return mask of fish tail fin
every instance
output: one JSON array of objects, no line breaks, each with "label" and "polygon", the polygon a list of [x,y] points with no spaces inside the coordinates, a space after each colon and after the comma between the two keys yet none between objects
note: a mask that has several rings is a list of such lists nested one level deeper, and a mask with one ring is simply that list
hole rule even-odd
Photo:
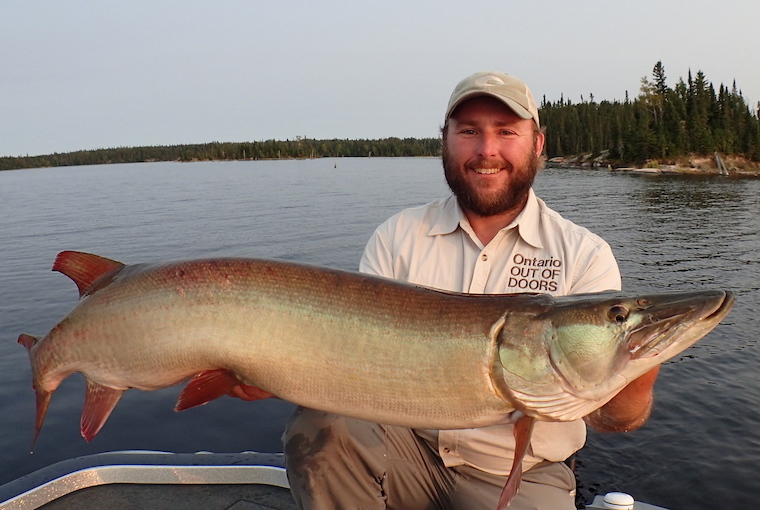
[{"label": "fish tail fin", "polygon": [[41,390],[39,385],[36,380],[36,372],[34,369],[34,364],[32,354],[33,347],[39,342],[39,338],[35,336],[26,334],[21,334],[18,339],[18,343],[24,346],[27,350],[32,361],[33,381],[33,387],[35,392],[36,408],[35,431],[30,449],[33,453],[33,449],[43,424],[44,420],[53,392]]},{"label": "fish tail fin", "polygon": [[29,353],[33,347],[39,342],[39,338],[35,336],[22,333],[18,339],[18,343],[24,346]]},{"label": "fish tail fin", "polygon": [[30,453],[32,453],[43,424],[46,414],[53,392],[43,391],[35,388],[36,406],[36,410],[35,431],[30,448]]},{"label": "fish tail fin", "polygon": [[522,461],[527,451],[531,438],[534,425],[536,420],[530,416],[522,415],[513,425],[513,432],[516,443],[513,464],[506,482],[499,499],[497,510],[502,510],[506,508],[517,493],[518,493],[522,476]]},{"label": "fish tail fin", "polygon": [[86,394],[84,407],[80,422],[81,434],[88,442],[92,440],[102,427],[118,402],[124,391],[104,386],[87,379],[86,382]]},{"label": "fish tail fin", "polygon": [[124,267],[122,263],[96,255],[82,252],[70,251],[62,251],[57,256],[52,269],[66,275],[76,283],[81,298],[91,288],[96,281],[105,275],[111,273]]}]

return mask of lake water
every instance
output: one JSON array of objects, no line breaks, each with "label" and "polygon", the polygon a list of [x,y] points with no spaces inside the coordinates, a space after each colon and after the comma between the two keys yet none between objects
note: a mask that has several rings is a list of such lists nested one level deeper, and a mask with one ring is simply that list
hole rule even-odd
[{"label": "lake water", "polygon": [[[421,204],[447,193],[438,159],[320,159],[316,160],[132,164],[0,172],[0,434],[0,484],[56,461],[101,451],[139,449],[181,452],[280,451],[279,437],[292,405],[276,400],[249,403],[227,397],[179,414],[172,411],[179,387],[150,393],[127,391],[100,434],[87,444],[78,432],[85,385],[80,374],[66,379],[55,394],[33,455],[28,454],[34,426],[34,400],[26,351],[15,342],[20,333],[44,334],[74,306],[78,292],[68,277],[50,271],[56,253],[65,249],[88,251],[127,263],[219,256],[283,258],[355,271],[365,242],[378,224],[403,207]],[[614,173],[590,170],[546,169],[537,179],[536,190],[555,210],[601,235],[610,243],[620,263],[625,291],[638,292],[724,287],[738,293],[734,311],[711,334],[662,369],[656,388],[656,404],[651,418],[641,430],[626,434],[590,434],[587,446],[579,453],[577,474],[583,496],[624,489],[643,501],[677,510],[752,508],[760,492],[760,358],[758,347],[760,296],[760,180]]]}]

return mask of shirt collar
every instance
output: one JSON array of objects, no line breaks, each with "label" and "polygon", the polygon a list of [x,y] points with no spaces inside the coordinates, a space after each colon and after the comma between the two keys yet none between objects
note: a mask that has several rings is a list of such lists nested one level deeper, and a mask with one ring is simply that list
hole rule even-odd
[{"label": "shirt collar", "polygon": [[450,195],[449,198],[444,201],[443,205],[439,210],[437,217],[433,219],[432,225],[428,232],[429,236],[445,235],[453,233],[459,226],[462,221],[467,222],[466,218],[463,212],[462,212],[454,195]]},{"label": "shirt collar", "polygon": [[532,187],[529,192],[528,202],[523,210],[508,228],[514,225],[518,226],[518,231],[521,237],[525,242],[538,249],[543,248],[540,232],[541,232],[541,204]]},{"label": "shirt collar", "polygon": [[[501,231],[505,231],[516,227],[521,238],[527,243],[539,249],[543,247],[539,233],[541,210],[539,201],[532,188],[529,191],[528,200],[525,207],[513,222]],[[455,232],[460,225],[468,224],[468,220],[459,206],[455,196],[451,195],[441,207],[428,232],[428,236],[445,235]]]}]

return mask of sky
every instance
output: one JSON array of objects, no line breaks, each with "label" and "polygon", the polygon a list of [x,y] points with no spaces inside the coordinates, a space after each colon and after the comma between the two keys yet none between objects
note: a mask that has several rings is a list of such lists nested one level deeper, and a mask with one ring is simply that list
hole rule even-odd
[{"label": "sky", "polygon": [[538,100],[572,99],[619,100],[638,95],[641,80],[662,60],[669,87],[700,69],[715,86],[736,84],[749,106],[760,102],[760,3],[756,0],[628,0],[535,0],[525,1],[437,0],[326,1],[268,0],[111,0],[107,1],[3,0],[0,4],[0,156],[20,156],[119,147],[313,138],[437,137],[449,95],[458,81],[479,70],[500,70],[525,80]]}]

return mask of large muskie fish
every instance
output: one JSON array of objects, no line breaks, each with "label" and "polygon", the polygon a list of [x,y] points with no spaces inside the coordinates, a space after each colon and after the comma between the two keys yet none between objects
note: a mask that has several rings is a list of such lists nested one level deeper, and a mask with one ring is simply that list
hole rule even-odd
[{"label": "large muskie fish", "polygon": [[519,450],[528,446],[533,420],[569,421],[583,417],[608,402],[627,383],[693,344],[717,325],[733,305],[733,294],[718,290],[629,297],[606,293],[556,298],[546,295],[469,295],[442,292],[372,276],[278,261],[243,259],[209,259],[153,265],[126,265],[94,255],[67,251],[59,254],[53,268],[70,277],[78,286],[82,300],[43,340],[24,334],[18,340],[29,350],[37,408],[35,439],[39,434],[52,393],[67,376],[81,371],[86,379],[86,395],[80,430],[88,441],[97,434],[126,388],[153,390],[171,386],[193,377],[180,396],[176,409],[183,409],[215,399],[241,384],[254,386],[295,404],[375,422],[427,429],[471,428],[509,422],[515,415],[524,416],[515,427],[519,447],[502,504],[516,491],[521,473]]}]

